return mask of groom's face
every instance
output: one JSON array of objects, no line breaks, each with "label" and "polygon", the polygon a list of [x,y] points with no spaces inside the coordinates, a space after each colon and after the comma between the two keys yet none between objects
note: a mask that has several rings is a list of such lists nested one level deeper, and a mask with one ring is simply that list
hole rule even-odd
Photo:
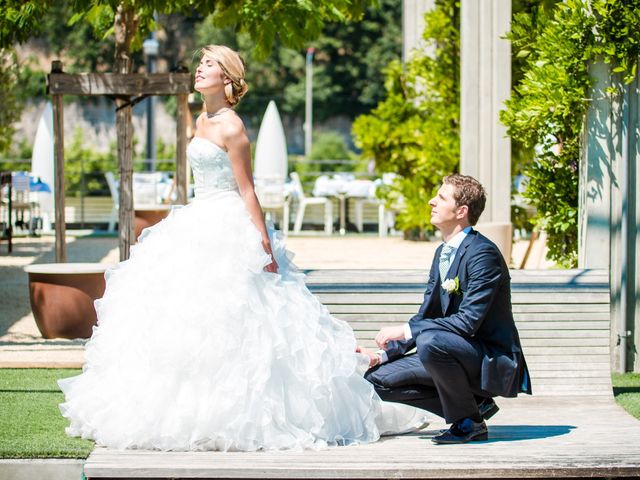
[{"label": "groom's face", "polygon": [[457,206],[454,196],[455,192],[455,186],[448,184],[443,184],[438,191],[436,195],[429,203],[431,207],[431,216],[430,220],[432,224],[439,229],[446,229],[459,223],[463,220],[466,212],[466,206]]}]

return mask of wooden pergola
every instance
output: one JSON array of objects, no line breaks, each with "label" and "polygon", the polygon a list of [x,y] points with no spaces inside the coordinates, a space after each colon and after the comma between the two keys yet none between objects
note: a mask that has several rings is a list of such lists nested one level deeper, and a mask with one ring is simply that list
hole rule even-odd
[{"label": "wooden pergola", "polygon": [[52,95],[54,123],[54,148],[55,236],[55,253],[57,262],[66,262],[65,221],[64,152],[64,130],[63,95],[108,96],[116,101],[116,126],[118,141],[118,159],[120,179],[119,212],[119,238],[120,260],[128,259],[130,247],[134,241],[134,219],[132,178],[133,170],[133,153],[132,149],[133,131],[131,119],[132,106],[139,101],[151,95],[177,95],[177,103],[176,187],[178,204],[187,204],[187,165],[186,161],[187,129],[189,122],[188,94],[192,91],[192,82],[191,73],[185,72],[150,74],[116,73],[94,74],[67,74],[62,71],[62,62],[53,61],[51,72],[47,77],[47,92]]}]

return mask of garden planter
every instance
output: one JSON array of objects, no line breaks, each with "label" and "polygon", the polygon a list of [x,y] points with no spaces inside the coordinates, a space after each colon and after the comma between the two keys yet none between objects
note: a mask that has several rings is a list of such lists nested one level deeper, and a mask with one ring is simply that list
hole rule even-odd
[{"label": "garden planter", "polygon": [[136,240],[141,235],[142,230],[158,223],[168,215],[172,206],[167,204],[157,204],[155,205],[142,205],[134,207],[134,233]]},{"label": "garden planter", "polygon": [[29,287],[31,307],[38,327],[44,338],[89,338],[92,333],[92,327],[98,322],[93,303],[95,299],[101,298],[104,294],[105,286],[104,272],[110,265],[97,263],[53,263],[30,265],[23,270],[29,274]]}]

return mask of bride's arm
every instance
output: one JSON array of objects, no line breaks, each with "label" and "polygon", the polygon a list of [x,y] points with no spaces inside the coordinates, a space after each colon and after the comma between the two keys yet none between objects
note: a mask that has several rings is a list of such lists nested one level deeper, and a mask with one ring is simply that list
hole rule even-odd
[{"label": "bride's arm", "polygon": [[272,258],[272,263],[265,268],[268,272],[277,273],[278,266],[272,252],[270,241],[264,219],[263,213],[255,192],[251,167],[251,154],[249,141],[240,119],[235,119],[223,127],[223,139],[228,152],[235,178],[242,198],[253,222],[261,234],[263,248]]}]

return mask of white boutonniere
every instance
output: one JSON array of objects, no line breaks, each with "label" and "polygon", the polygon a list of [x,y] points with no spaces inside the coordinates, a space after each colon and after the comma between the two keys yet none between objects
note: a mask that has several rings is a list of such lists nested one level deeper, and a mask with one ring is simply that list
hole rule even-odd
[{"label": "white boutonniere", "polygon": [[442,284],[442,288],[449,294],[461,294],[460,288],[459,285],[459,277],[457,276],[454,278],[445,280]]}]

